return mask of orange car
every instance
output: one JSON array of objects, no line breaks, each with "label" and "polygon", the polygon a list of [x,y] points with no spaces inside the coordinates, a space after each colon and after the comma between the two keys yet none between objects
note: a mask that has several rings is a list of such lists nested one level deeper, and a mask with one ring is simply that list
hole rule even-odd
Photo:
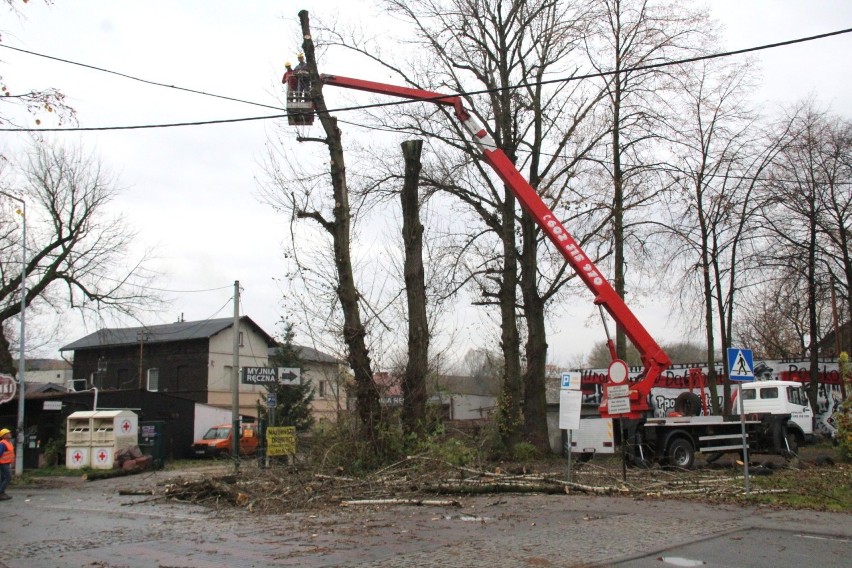
[{"label": "orange car", "polygon": [[[233,443],[232,432],[233,428],[231,424],[220,424],[210,428],[200,440],[196,440],[192,446],[192,455],[196,457],[225,457],[230,456]],[[241,456],[251,456],[256,453],[259,442],[257,431],[254,424],[241,424],[240,429],[239,452]]]}]

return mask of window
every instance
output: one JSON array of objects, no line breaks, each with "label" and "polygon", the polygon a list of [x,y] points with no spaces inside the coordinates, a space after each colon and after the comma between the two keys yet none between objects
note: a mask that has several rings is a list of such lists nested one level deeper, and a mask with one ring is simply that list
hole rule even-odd
[{"label": "window", "polygon": [[761,399],[778,399],[778,387],[772,387],[768,388],[761,389],[760,394]]},{"label": "window", "polygon": [[756,390],[754,389],[742,389],[742,399],[745,400],[755,400],[756,398]]},{"label": "window", "polygon": [[244,346],[244,334],[243,332],[239,332],[238,339],[238,344],[240,347]]},{"label": "window", "polygon": [[158,368],[152,368],[147,371],[147,391],[157,392],[159,389],[159,372]]},{"label": "window", "polygon": [[797,405],[804,406],[808,404],[806,396],[802,387],[788,387],[788,398],[791,403]]},{"label": "window", "polygon": [[326,381],[319,381],[318,385],[319,387],[319,397],[321,398],[325,398],[326,396]]}]

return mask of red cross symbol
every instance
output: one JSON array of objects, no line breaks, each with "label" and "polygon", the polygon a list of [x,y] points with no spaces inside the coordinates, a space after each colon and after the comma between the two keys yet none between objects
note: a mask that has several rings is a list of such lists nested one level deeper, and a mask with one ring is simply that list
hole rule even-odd
[{"label": "red cross symbol", "polygon": [[105,451],[101,450],[98,455],[99,462],[100,461],[106,461],[107,457],[107,455]]},{"label": "red cross symbol", "polygon": [[79,450],[72,455],[72,457],[74,462],[80,462],[82,459],[82,454]]},{"label": "red cross symbol", "polygon": [[129,431],[131,429],[131,425],[129,421],[127,420],[125,420],[122,424],[121,428],[125,433]]}]

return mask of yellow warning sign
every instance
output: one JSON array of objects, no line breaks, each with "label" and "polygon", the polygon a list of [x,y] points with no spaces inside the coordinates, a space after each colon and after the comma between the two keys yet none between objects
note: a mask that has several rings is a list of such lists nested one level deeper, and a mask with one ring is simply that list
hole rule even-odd
[{"label": "yellow warning sign", "polygon": [[268,427],[266,431],[267,453],[268,456],[283,456],[296,454],[296,436],[295,427]]}]

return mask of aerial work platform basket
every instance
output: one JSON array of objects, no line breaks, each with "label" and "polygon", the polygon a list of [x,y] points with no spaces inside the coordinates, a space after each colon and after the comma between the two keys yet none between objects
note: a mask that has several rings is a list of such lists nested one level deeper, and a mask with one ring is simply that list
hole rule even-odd
[{"label": "aerial work platform basket", "polygon": [[304,70],[293,70],[286,73],[282,82],[286,85],[287,97],[288,124],[293,125],[309,125],[313,124],[314,118],[314,106],[311,96],[311,83],[309,71]]}]

